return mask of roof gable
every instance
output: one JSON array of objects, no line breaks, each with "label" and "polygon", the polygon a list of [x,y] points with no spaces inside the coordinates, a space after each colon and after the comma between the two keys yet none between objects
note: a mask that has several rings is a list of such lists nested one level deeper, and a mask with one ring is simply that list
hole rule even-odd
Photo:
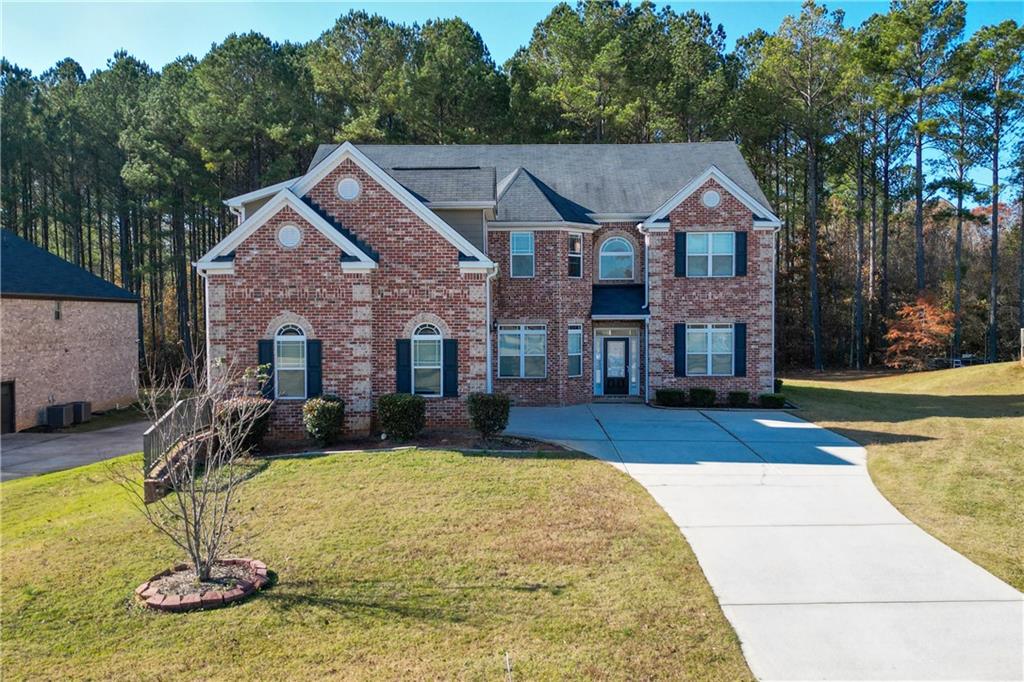
[{"label": "roof gable", "polygon": [[367,252],[366,245],[354,238],[352,234],[335,221],[328,221],[312,201],[308,203],[297,196],[291,189],[286,188],[281,190],[267,203],[245,220],[197,262],[196,266],[200,271],[219,270],[231,271],[230,261],[225,261],[219,258],[233,253],[234,249],[280,211],[285,206],[289,207],[343,251],[343,269],[372,269],[376,267],[377,258],[375,252]]},{"label": "roof gable", "polygon": [[296,195],[303,196],[330,174],[336,167],[346,160],[353,162],[400,201],[424,222],[438,232],[462,254],[483,265],[493,265],[489,258],[426,206],[399,182],[349,142],[345,142],[334,149],[294,185],[290,188]]},{"label": "roof gable", "polygon": [[5,296],[17,297],[54,298],[133,302],[139,300],[137,295],[97,276],[27,241],[6,229],[1,229],[0,234],[0,293]]},{"label": "roof gable", "polygon": [[781,225],[781,220],[774,215],[769,208],[748,193],[731,179],[714,166],[710,166],[708,169],[690,181],[654,211],[644,222],[644,227],[663,227],[670,212],[710,180],[713,180],[727,191],[751,211],[758,226],[763,227],[777,227]]}]

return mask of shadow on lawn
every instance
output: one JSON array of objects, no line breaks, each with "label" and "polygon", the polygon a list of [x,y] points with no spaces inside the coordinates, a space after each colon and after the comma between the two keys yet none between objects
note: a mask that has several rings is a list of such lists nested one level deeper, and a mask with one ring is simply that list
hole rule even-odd
[{"label": "shadow on lawn", "polygon": [[366,615],[384,617],[399,617],[420,620],[437,620],[455,623],[464,623],[470,620],[473,609],[468,595],[473,592],[546,592],[556,597],[567,589],[568,585],[524,584],[462,584],[442,585],[427,583],[414,584],[390,581],[351,581],[347,583],[333,584],[308,580],[290,581],[278,585],[275,579],[274,589],[260,594],[274,608],[286,612],[294,610],[324,609],[341,616]]},{"label": "shadow on lawn", "polygon": [[874,422],[893,423],[909,421],[930,417],[973,418],[996,418],[1024,416],[1024,394],[944,396],[924,394],[867,392],[808,386],[783,388],[794,400],[817,418],[833,419],[845,422]]}]

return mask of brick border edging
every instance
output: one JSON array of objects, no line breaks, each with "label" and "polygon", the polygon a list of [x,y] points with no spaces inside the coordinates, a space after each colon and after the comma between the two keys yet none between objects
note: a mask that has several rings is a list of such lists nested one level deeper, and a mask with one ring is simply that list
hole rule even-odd
[{"label": "brick border edging", "polygon": [[179,612],[219,607],[245,599],[270,584],[267,567],[263,562],[249,558],[231,558],[216,562],[222,565],[247,565],[255,575],[254,581],[239,580],[238,585],[229,590],[210,590],[205,592],[183,595],[166,595],[157,591],[152,583],[175,572],[190,569],[190,564],[177,564],[172,568],[158,573],[136,588],[135,595],[144,607],[160,611]]}]

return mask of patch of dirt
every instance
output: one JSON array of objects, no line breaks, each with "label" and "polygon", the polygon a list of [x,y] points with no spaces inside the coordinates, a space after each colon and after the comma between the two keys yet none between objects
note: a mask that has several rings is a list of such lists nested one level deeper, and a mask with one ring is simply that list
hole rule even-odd
[{"label": "patch of dirt", "polygon": [[248,565],[224,564],[217,564],[212,568],[210,581],[199,581],[196,572],[191,568],[174,572],[167,576],[151,581],[150,585],[158,590],[161,594],[182,596],[190,594],[198,594],[214,590],[223,592],[231,589],[237,585],[239,581],[253,582],[255,577],[253,570]]},{"label": "patch of dirt", "polygon": [[305,450],[348,450],[390,448],[407,446],[440,449],[493,450],[509,450],[529,452],[563,452],[567,450],[563,447],[527,438],[499,435],[487,440],[481,438],[477,432],[469,430],[426,430],[413,440],[405,441],[398,441],[391,439],[381,439],[380,435],[349,438],[343,439],[325,448],[321,448],[311,441],[274,442],[265,444],[261,451],[263,455],[285,454]]}]

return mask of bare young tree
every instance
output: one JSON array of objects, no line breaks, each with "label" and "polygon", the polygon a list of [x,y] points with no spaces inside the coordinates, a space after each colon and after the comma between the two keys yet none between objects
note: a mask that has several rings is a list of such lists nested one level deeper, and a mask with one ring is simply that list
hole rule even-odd
[{"label": "bare young tree", "polygon": [[234,532],[238,526],[234,504],[239,487],[250,475],[253,467],[245,465],[265,430],[272,402],[261,396],[260,388],[266,379],[266,367],[241,368],[222,362],[208,368],[201,353],[187,354],[179,369],[158,371],[152,366],[147,367],[148,385],[139,390],[140,404],[153,423],[145,438],[144,485],[139,488],[137,475],[116,474],[117,479],[132,495],[136,505],[149,523],[186,554],[200,581],[210,580],[212,568],[233,549]]}]

